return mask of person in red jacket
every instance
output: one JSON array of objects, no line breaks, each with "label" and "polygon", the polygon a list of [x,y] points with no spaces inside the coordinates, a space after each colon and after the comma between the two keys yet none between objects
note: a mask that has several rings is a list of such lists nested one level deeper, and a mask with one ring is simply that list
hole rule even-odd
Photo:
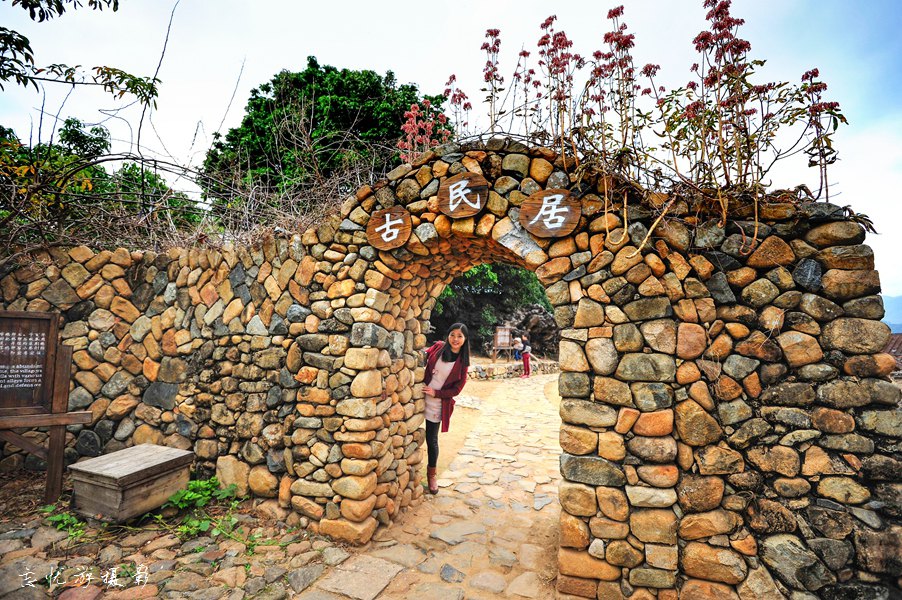
[{"label": "person in red jacket", "polygon": [[429,493],[437,494],[436,468],[439,451],[438,436],[440,425],[442,432],[448,432],[450,419],[455,403],[455,398],[461,391],[466,383],[467,369],[469,365],[469,355],[468,328],[462,323],[455,323],[450,328],[444,341],[438,341],[426,350],[426,363],[424,379],[427,454],[427,480]]},{"label": "person in red jacket", "polygon": [[531,367],[530,363],[531,355],[531,347],[528,335],[524,334],[522,337],[522,346],[521,355],[523,363],[523,373],[520,378],[529,378],[531,374]]}]

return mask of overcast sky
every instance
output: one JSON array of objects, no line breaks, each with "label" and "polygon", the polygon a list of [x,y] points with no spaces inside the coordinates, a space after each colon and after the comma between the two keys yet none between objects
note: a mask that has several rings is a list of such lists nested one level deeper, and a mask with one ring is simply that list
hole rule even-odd
[{"label": "overcast sky", "polygon": [[[502,41],[501,72],[509,81],[521,46],[534,51],[540,24],[550,13],[558,15],[557,30],[565,30],[579,52],[588,54],[602,46],[601,35],[610,27],[605,15],[615,2],[507,0],[458,0],[452,3],[380,1],[311,2],[282,0],[181,0],[122,0],[119,12],[78,10],[46,23],[32,23],[23,10],[1,0],[0,22],[30,38],[38,65],[57,63],[115,66],[136,74],[151,75],[157,69],[171,12],[176,6],[169,42],[158,76],[162,81],[158,107],[145,119],[140,146],[145,155],[168,157],[180,163],[200,164],[214,133],[239,124],[249,92],[283,69],[302,71],[308,55],[334,67],[394,72],[400,83],[414,83],[425,93],[439,93],[452,72],[479,110],[481,74],[485,58],[480,49],[487,28],[500,28]],[[894,230],[902,220],[902,89],[902,3],[897,0],[734,0],[733,15],[747,20],[739,35],[752,42],[751,56],[768,60],[763,76],[797,82],[804,71],[816,66],[829,86],[828,99],[839,101],[850,124],[835,137],[841,160],[831,170],[832,201],[872,217],[881,235],[869,235],[886,295],[902,295],[902,234]],[[636,64],[659,63],[661,81],[670,87],[686,83],[689,66],[697,60],[690,40],[706,26],[701,0],[626,0],[625,21],[636,36]],[[83,90],[49,85],[44,94],[8,85],[0,94],[0,125],[11,126],[22,140],[36,139],[43,105],[43,139],[53,130],[52,115],[75,116],[88,123],[105,121],[120,149],[134,149],[140,115],[132,107],[109,119],[97,110],[122,107],[101,93]],[[816,174],[802,163],[781,172],[780,187],[812,182]]]}]

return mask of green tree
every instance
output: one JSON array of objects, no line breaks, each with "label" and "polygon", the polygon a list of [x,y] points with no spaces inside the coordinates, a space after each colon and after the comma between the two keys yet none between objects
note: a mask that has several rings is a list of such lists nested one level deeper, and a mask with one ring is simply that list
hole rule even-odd
[{"label": "green tree", "polygon": [[459,321],[467,324],[470,332],[472,349],[480,348],[493,337],[495,326],[501,323],[503,319],[521,307],[538,304],[550,311],[551,307],[544,290],[534,273],[522,268],[505,264],[484,264],[475,267],[453,280],[440,294],[430,321],[438,337],[442,336],[452,324]]},{"label": "green tree", "polygon": [[0,196],[0,231],[6,225],[17,225],[23,229],[11,238],[28,244],[44,239],[58,231],[64,221],[78,218],[81,208],[71,201],[73,197],[93,190],[98,177],[103,178],[107,173],[99,166],[110,147],[109,132],[103,127],[86,128],[79,120],[69,118],[58,131],[59,143],[41,143],[31,146],[23,145],[11,129],[3,128],[4,135],[0,141],[0,185],[5,190]]},{"label": "green tree", "polygon": [[[399,85],[391,71],[382,76],[370,70],[357,71],[318,64],[317,58],[310,56],[305,70],[298,72],[281,71],[271,81],[252,90],[241,125],[221,136],[217,133],[203,165],[205,188],[208,197],[225,204],[237,201],[250,190],[272,195],[290,193],[312,184],[319,184],[340,170],[362,164],[380,167],[388,162],[396,151],[394,145],[400,136],[405,111],[421,100],[417,87],[411,84]],[[431,96],[430,101],[439,103],[441,96]]]},{"label": "green tree", "polygon": [[174,228],[182,228],[198,224],[202,219],[205,212],[197,207],[194,202],[182,192],[174,191],[158,172],[134,162],[126,162],[109,177],[104,177],[95,192],[95,203],[104,204],[107,208],[114,207],[125,213],[149,215],[156,213],[169,220]]},{"label": "green tree", "polygon": [[73,156],[77,156],[87,160],[94,159],[108,153],[110,149],[110,135],[108,130],[100,124],[87,128],[80,120],[70,117],[64,121],[63,125],[58,132],[59,145],[67,152]]},{"label": "green tree", "polygon": [[[0,90],[4,89],[4,84],[11,81],[20,85],[38,87],[40,82],[46,82],[101,86],[115,96],[121,97],[127,94],[134,96],[144,105],[154,104],[158,93],[159,79],[135,76],[115,67],[105,66],[94,67],[90,73],[84,73],[78,65],[74,66],[58,63],[40,67],[35,64],[34,53],[29,38],[16,31],[0,25]],[[83,6],[82,0],[4,0],[28,12],[30,20],[43,22],[62,15],[69,9],[73,10]],[[86,4],[89,9],[100,11],[107,8],[117,12],[120,0],[88,0]]]},{"label": "green tree", "polygon": [[[162,231],[171,232],[195,225],[206,214],[182,193],[174,191],[157,172],[139,164],[123,161],[124,157],[110,154],[110,133],[102,126],[89,127],[70,117],[57,132],[57,142],[23,145],[11,129],[0,127],[0,267],[22,254],[51,245],[88,243],[98,248],[136,239],[143,245],[152,245]],[[119,165],[111,174],[104,166]]]}]

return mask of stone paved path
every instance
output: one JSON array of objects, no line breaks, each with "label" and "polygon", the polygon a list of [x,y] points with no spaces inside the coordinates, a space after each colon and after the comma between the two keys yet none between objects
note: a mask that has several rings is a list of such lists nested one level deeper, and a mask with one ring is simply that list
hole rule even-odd
[{"label": "stone paved path", "polygon": [[[554,599],[559,504],[557,500],[559,443],[559,419],[557,406],[542,393],[547,384],[556,382],[557,375],[545,375],[503,382],[488,398],[482,398],[480,418],[447,470],[439,474],[440,493],[407,512],[390,530],[376,537],[369,548],[351,558],[315,582],[309,590],[297,596],[298,600],[381,600]],[[378,571],[368,579],[349,577],[357,569]],[[373,588],[385,581],[385,588],[380,592]]]},{"label": "stone paved path", "polygon": [[[546,397],[544,389],[555,390],[557,375],[539,375],[528,380],[516,379],[470,384],[460,406],[479,407],[478,418],[446,470],[440,473],[440,493],[407,510],[389,531],[380,532],[367,547],[346,550],[325,539],[311,538],[285,524],[291,513],[270,500],[255,508],[255,514],[236,515],[259,543],[253,553],[240,541],[202,537],[182,541],[171,532],[151,526],[106,542],[96,530],[88,543],[73,542],[36,515],[22,522],[0,522],[0,600],[33,600],[51,597],[61,600],[133,600],[141,598],[204,600],[467,600],[553,598],[559,514],[558,491],[559,422],[557,402]],[[147,565],[147,582],[139,587],[125,572],[119,573],[121,588],[100,581],[101,576],[120,564]],[[39,583],[56,572],[58,576],[50,591]],[[39,582],[35,587],[24,587],[25,580]]]}]

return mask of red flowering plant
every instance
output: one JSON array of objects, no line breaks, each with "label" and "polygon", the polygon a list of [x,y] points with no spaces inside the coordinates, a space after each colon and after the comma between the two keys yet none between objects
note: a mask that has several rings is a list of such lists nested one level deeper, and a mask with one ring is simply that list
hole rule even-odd
[{"label": "red flowering plant", "polygon": [[635,34],[627,33],[628,27],[621,19],[624,13],[624,7],[620,6],[609,11],[607,17],[612,21],[613,29],[603,35],[603,40],[608,48],[593,52],[589,77],[580,101],[580,127],[577,132],[584,141],[597,152],[603,162],[608,164],[621,175],[641,179],[646,154],[641,133],[648,124],[648,115],[640,110],[637,105],[640,90],[631,51],[635,43]]},{"label": "red flowering plant", "polygon": [[652,63],[638,69],[631,54],[637,40],[624,21],[623,5],[607,12],[613,28],[603,35],[603,47],[586,58],[577,53],[566,33],[555,29],[556,17],[551,15],[541,24],[534,69],[530,65],[531,52],[521,50],[508,95],[501,98],[504,80],[499,73],[500,30],[488,29],[483,47],[487,60],[483,73],[492,134],[504,123],[512,134],[525,132],[529,139],[559,148],[563,157],[569,145],[574,161],[566,166],[578,175],[590,171],[605,174],[605,182],[621,182],[647,199],[654,194],[662,218],[678,197],[693,196],[693,205],[708,205],[727,219],[731,200],[740,197],[755,203],[768,185],[767,176],[777,161],[798,154],[807,155],[810,166],[818,168],[820,185],[814,194],[804,186],[795,189],[794,198],[828,196],[827,167],[837,160],[832,138],[839,125],[846,122],[837,103],[824,98],[826,87],[815,68],[805,73],[800,84],[757,81],[764,61],[750,58],[751,44],[738,34],[744,21],[731,14],[731,0],[705,0],[707,28],[692,39],[700,58],[691,68],[692,77],[684,86],[668,90],[657,83],[660,67]]},{"label": "red flowering plant", "polygon": [[457,78],[455,74],[451,74],[445,85],[443,95],[448,104],[451,112],[455,130],[459,136],[466,136],[469,131],[469,114],[472,109],[472,105],[467,96],[457,85]]},{"label": "red flowering plant", "polygon": [[486,54],[486,61],[483,71],[483,78],[486,86],[479,90],[487,93],[485,100],[489,108],[490,131],[495,132],[501,118],[505,113],[499,101],[500,94],[504,91],[504,79],[500,74],[498,67],[501,41],[499,29],[487,29],[485,36],[488,41],[482,44],[481,48]]},{"label": "red flowering plant", "polygon": [[807,125],[805,133],[808,137],[809,142],[805,150],[809,158],[809,167],[818,167],[820,183],[817,196],[824,192],[829,193],[827,174],[827,166],[837,161],[836,151],[833,147],[832,138],[832,133],[836,131],[840,123],[847,123],[846,119],[839,111],[839,103],[834,101],[825,101],[822,94],[827,88],[827,83],[815,80],[819,75],[819,70],[815,68],[803,74],[801,91],[807,100]]},{"label": "red flowering plant", "polygon": [[[528,60],[532,54],[528,51],[521,48],[516,67],[512,76],[511,97],[511,130],[516,131],[521,131],[528,136],[530,131],[537,131],[541,129],[542,125],[541,108],[539,104],[542,98],[542,82],[538,79],[535,69],[528,66]],[[519,120],[520,126],[516,125]]]},{"label": "red flowering plant", "polygon": [[451,129],[446,115],[442,112],[433,107],[429,99],[423,99],[422,108],[417,104],[412,104],[409,110],[404,113],[405,121],[401,127],[404,137],[398,141],[397,146],[401,151],[401,159],[406,162],[412,163],[429,149],[447,141],[451,135]]},{"label": "red flowering plant", "polygon": [[570,146],[574,146],[574,140],[565,134],[569,131],[575,114],[574,74],[585,66],[586,62],[580,55],[572,52],[573,43],[563,31],[556,31],[553,26],[557,16],[550,16],[541,24],[541,30],[545,32],[538,41],[539,66],[545,78],[546,98],[548,105],[548,127],[552,139],[560,142],[562,157],[566,154],[564,148],[565,141],[569,138]]},{"label": "red flowering plant", "polygon": [[[758,83],[752,79],[765,61],[749,59],[750,43],[737,35],[744,20],[736,18],[730,12],[731,0],[705,0],[709,28],[699,33],[693,41],[701,60],[690,69],[694,76],[686,86],[657,99],[667,141],[664,146],[671,151],[675,170],[680,180],[715,198],[720,207],[722,220],[726,219],[731,195],[750,192],[756,201],[766,186],[766,176],[777,161],[801,152],[808,154],[810,165],[819,167],[820,186],[813,198],[829,197],[825,167],[836,159],[831,136],[840,123],[846,122],[836,102],[825,102],[822,97],[827,85],[813,80],[819,75],[816,69],[805,73],[801,86],[783,82]],[[691,177],[682,177],[676,165],[681,161],[690,169]]]}]

